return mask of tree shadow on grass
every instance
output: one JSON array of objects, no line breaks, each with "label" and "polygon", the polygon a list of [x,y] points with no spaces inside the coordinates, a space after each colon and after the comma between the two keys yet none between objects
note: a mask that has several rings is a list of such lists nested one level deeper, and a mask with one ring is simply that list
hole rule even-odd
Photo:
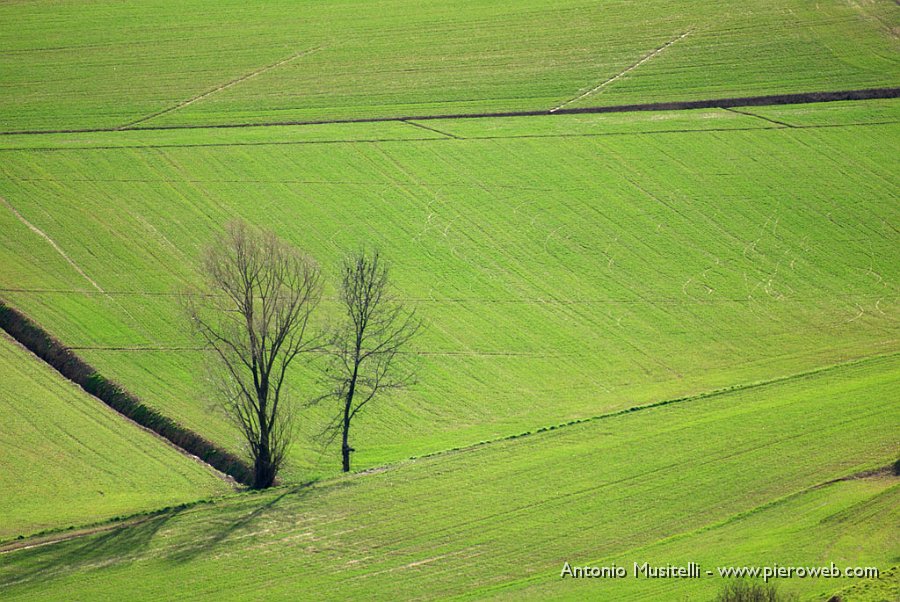
[{"label": "tree shadow on grass", "polygon": [[184,508],[173,508],[138,521],[125,524],[103,532],[0,555],[0,593],[13,586],[25,588],[39,586],[56,577],[80,570],[101,568],[106,566],[128,564],[144,552],[155,535],[165,524],[184,510]]},{"label": "tree shadow on grass", "polygon": [[[156,534],[171,520],[180,514],[185,508],[177,507],[95,534],[0,554],[0,599],[8,589],[25,590],[47,587],[47,582],[71,573],[91,571],[112,566],[122,566],[148,556],[147,551]],[[196,557],[209,554],[232,538],[243,536],[271,514],[277,505],[288,496],[306,496],[312,483],[307,483],[273,493],[264,500],[247,499],[233,505],[223,504],[204,513],[204,521],[183,522],[176,536],[187,543],[171,545],[172,553],[167,555],[162,549],[158,556],[176,563],[187,562]]]},{"label": "tree shadow on grass", "polygon": [[187,545],[179,547],[175,552],[167,556],[168,560],[177,563],[187,562],[199,556],[207,555],[233,537],[245,534],[253,528],[270,513],[281,502],[288,496],[293,496],[295,500],[306,496],[313,482],[309,482],[286,489],[262,503],[253,507],[249,511],[240,513],[236,515],[223,512],[216,514],[211,522],[205,526],[204,530],[192,533],[191,542]]}]

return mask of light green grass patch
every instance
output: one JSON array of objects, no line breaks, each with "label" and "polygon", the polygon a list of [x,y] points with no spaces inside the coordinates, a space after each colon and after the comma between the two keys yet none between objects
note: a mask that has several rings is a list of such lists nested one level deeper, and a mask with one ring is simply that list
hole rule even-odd
[{"label": "light green grass patch", "polygon": [[648,111],[590,114],[568,114],[521,117],[433,120],[426,120],[418,123],[464,138],[547,137],[599,136],[610,135],[665,133],[695,131],[756,129],[774,126],[752,117],[720,109],[699,109],[684,111]]},{"label": "light green grass patch", "polygon": [[0,380],[0,492],[0,541],[49,529],[77,526],[226,493],[232,489],[206,466],[183,455],[158,438],[129,422],[58,374],[4,334],[0,339],[0,363],[3,367],[3,376]]},{"label": "light green grass patch", "polygon": [[796,127],[835,126],[844,126],[856,124],[893,123],[900,122],[900,99],[886,99],[860,102],[848,101],[828,103],[756,107],[748,107],[741,110],[780,121]]}]

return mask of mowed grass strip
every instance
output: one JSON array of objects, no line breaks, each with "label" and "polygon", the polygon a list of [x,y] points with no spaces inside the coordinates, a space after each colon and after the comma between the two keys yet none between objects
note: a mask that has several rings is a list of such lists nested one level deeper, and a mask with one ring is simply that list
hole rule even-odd
[{"label": "mowed grass strip", "polygon": [[[633,552],[650,560],[685,559],[696,545],[709,546],[696,558],[708,562],[820,562],[824,554],[841,563],[866,562],[885,567],[898,551],[881,521],[891,521],[897,497],[896,480],[856,486],[846,484],[808,490],[833,479],[885,465],[896,457],[896,431],[900,417],[895,395],[900,377],[900,360],[892,355],[758,388],[641,411],[400,465],[380,472],[250,495],[158,517],[154,521],[97,536],[7,555],[0,571],[0,586],[7,599],[102,598],[157,599],[174,590],[184,599],[242,599],[264,590],[267,599],[296,599],[298,592],[319,599],[478,598],[506,587],[534,585],[542,596],[602,597],[710,593],[718,582],[675,582],[662,594],[660,583],[608,583],[561,583],[557,577],[564,561],[619,560]],[[790,587],[807,592],[819,591],[822,583],[801,580]],[[838,520],[853,523],[851,535]]]},{"label": "mowed grass strip", "polygon": [[349,143],[357,142],[361,143],[446,138],[441,134],[401,122],[378,122],[363,124],[328,124],[297,126],[267,126],[214,129],[137,130],[58,134],[25,134],[0,136],[0,150],[48,150],[74,149],[145,148],[276,145]]},{"label": "mowed grass strip", "polygon": [[120,516],[223,494],[233,489],[205,466],[173,449],[169,444],[127,421],[68,381],[4,334],[0,338],[0,363],[3,373],[0,383],[0,495],[0,542],[44,530],[84,525]]},{"label": "mowed grass strip", "polygon": [[898,7],[887,1],[860,3],[751,0],[721,2],[714,11],[702,0],[648,0],[643,2],[562,0],[551,5],[533,0],[502,4],[488,0],[424,4],[410,0],[390,0],[373,4],[343,0],[327,3],[280,0],[255,8],[234,0],[184,4],[163,0],[152,3],[95,2],[88,6],[60,3],[5,3],[0,9],[0,130],[9,131],[138,126],[275,122],[522,110],[547,110],[565,103],[572,107],[896,86],[900,80],[896,31]]},{"label": "mowed grass strip", "polygon": [[[235,451],[240,440],[223,416],[208,411],[213,398],[204,377],[203,358],[178,306],[177,293],[195,280],[200,248],[223,223],[237,215],[271,228],[317,257],[332,274],[343,250],[378,243],[392,260],[400,295],[418,305],[429,326],[414,350],[420,354],[420,385],[390,402],[373,406],[359,422],[357,467],[364,468],[647,403],[788,375],[897,348],[897,199],[900,189],[896,124],[804,129],[775,126],[753,116],[698,110],[677,120],[753,123],[765,128],[643,133],[647,120],[614,122],[636,132],[612,136],[564,135],[604,131],[605,116],[569,116],[536,121],[531,139],[527,120],[484,120],[483,136],[505,129],[509,138],[234,147],[8,151],[0,165],[0,195],[57,244],[104,292],[94,289],[49,244],[5,210],[0,215],[12,236],[0,238],[0,285],[9,299],[92,364],[168,415]],[[311,439],[330,415],[321,405],[303,413],[305,437],[296,446],[287,475],[296,482],[335,471],[337,454]],[[312,373],[299,371],[292,396],[299,404],[314,394]],[[476,137],[479,119],[441,124]],[[333,311],[333,290],[328,290],[321,318]]]}]

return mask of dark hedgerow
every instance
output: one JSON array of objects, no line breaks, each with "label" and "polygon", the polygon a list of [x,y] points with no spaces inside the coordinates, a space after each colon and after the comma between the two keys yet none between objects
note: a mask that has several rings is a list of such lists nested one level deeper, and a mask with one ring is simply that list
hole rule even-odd
[{"label": "dark hedgerow", "polygon": [[63,375],[119,413],[163,437],[178,447],[195,456],[243,484],[248,484],[252,477],[251,469],[239,458],[144,404],[135,396],[116,383],[106,378],[25,315],[0,300],[0,327],[16,340]]}]

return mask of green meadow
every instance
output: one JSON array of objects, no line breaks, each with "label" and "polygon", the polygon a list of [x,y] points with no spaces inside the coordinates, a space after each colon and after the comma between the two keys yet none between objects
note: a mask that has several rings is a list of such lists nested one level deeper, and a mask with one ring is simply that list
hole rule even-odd
[{"label": "green meadow", "polygon": [[0,542],[46,530],[88,524],[223,494],[233,490],[206,466],[185,456],[148,432],[129,422],[61,377],[4,334],[0,341],[0,358],[4,367],[0,387],[0,455],[3,459],[0,474]]},{"label": "green meadow", "polygon": [[[559,580],[562,563],[699,562],[704,569],[721,565],[838,563],[883,566],[897,549],[898,489],[896,476],[830,482],[880,465],[895,452],[900,413],[895,396],[900,370],[896,355],[853,363],[772,384],[634,412],[392,466],[382,470],[259,494],[244,494],[219,503],[166,513],[135,526],[14,554],[15,562],[0,566],[0,584],[8,600],[46,599],[47,592],[63,592],[77,599],[160,599],[177,583],[179,599],[295,599],[306,594],[318,599],[376,598],[505,599],[711,599],[721,580],[715,576],[691,580]],[[855,583],[848,579],[791,580],[790,589],[818,600]]]},{"label": "green meadow", "polygon": [[[183,296],[199,282],[201,251],[231,219],[266,227],[317,259],[327,280],[313,328],[322,330],[338,318],[337,274],[345,253],[378,246],[391,263],[394,291],[423,318],[424,329],[407,350],[417,368],[417,385],[374,402],[353,422],[353,473],[341,474],[339,447],[320,435],[338,408],[309,402],[322,393],[320,353],[301,357],[290,375],[288,399],[299,415],[299,431],[275,489],[249,492],[92,397],[3,333],[0,339],[0,600],[407,600],[713,600],[725,582],[717,567],[838,565],[878,568],[878,578],[776,578],[780,591],[807,601],[878,602],[900,599],[900,439],[900,99],[784,103],[699,109],[566,113],[558,110],[872,89],[900,87],[900,6],[888,0],[585,1],[538,2],[367,0],[240,2],[36,1],[0,2],[0,301],[21,311],[89,364],[163,415],[236,455],[247,451],[208,379],[212,356],[189,328]],[[698,565],[714,574],[694,579],[570,579],[559,575],[566,561],[573,566]]]},{"label": "green meadow", "polygon": [[[0,248],[6,269],[0,282],[5,296],[98,368],[168,415],[235,451],[239,439],[223,416],[211,411],[203,357],[180,309],[178,294],[196,280],[199,249],[225,221],[238,216],[270,227],[319,259],[333,275],[340,254],[363,243],[380,245],[392,260],[399,293],[418,306],[429,327],[416,345],[421,385],[370,410],[359,422],[357,467],[364,468],[638,405],[768,379],[897,349],[897,244],[898,138],[896,102],[879,104],[874,124],[789,128],[720,109],[657,114],[569,116],[428,122],[456,138],[375,141],[387,124],[336,126],[336,140],[322,144],[323,127],[275,128],[268,143],[256,143],[254,130],[217,130],[192,132],[193,144],[178,144],[183,132],[150,132],[143,148],[129,131],[123,148],[111,148],[108,133],[88,134],[78,149],[65,136],[37,141],[54,149],[0,150],[0,195],[30,224],[55,241],[68,261],[8,210],[1,218],[18,234]],[[330,416],[328,407],[314,407],[303,413],[305,436],[294,448],[289,474],[294,482],[335,472],[338,456],[314,437]],[[300,370],[292,397],[298,405],[317,393],[313,370]],[[328,289],[321,317],[329,316],[333,289]],[[346,141],[346,128],[356,128],[362,141]],[[415,135],[415,126],[392,124]]]},{"label": "green meadow", "polygon": [[896,4],[889,1],[726,0],[712,7],[702,0],[589,1],[566,0],[550,3],[527,0],[513,4],[482,0],[422,3],[409,0],[291,2],[280,0],[259,5],[232,0],[183,3],[155,2],[9,2],[0,7],[0,45],[0,131],[265,122],[550,109],[564,104],[571,107],[896,86],[899,74]]}]

